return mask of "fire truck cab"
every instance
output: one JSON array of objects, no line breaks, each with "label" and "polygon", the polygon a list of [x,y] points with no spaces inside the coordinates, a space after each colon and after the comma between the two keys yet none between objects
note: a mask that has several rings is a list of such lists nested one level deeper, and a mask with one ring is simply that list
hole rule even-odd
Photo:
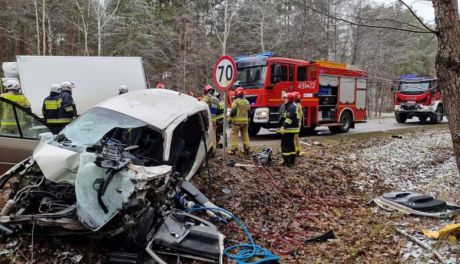
[{"label": "fire truck cab", "polygon": [[444,110],[444,106],[442,102],[442,95],[436,78],[429,76],[418,76],[411,74],[401,76],[401,77],[394,88],[395,96],[395,117],[398,123],[405,123],[407,119],[412,119],[415,115],[422,123],[426,123],[428,119],[433,124],[439,123],[443,120]]},{"label": "fire truck cab", "polygon": [[[365,121],[366,115],[366,86],[367,72],[353,69],[346,65],[333,62],[318,61],[312,62],[286,58],[274,57],[271,53],[265,53],[247,57],[240,57],[236,59],[238,73],[235,87],[239,86],[245,88],[245,95],[251,106],[249,131],[250,135],[256,135],[262,128],[271,129],[278,128],[279,110],[284,101],[283,96],[287,93],[296,91],[300,93],[304,116],[301,126],[303,132],[311,132],[318,126],[328,126],[331,133],[344,133],[354,126],[355,122]],[[233,91],[229,91],[228,97],[231,102],[233,98]]]}]

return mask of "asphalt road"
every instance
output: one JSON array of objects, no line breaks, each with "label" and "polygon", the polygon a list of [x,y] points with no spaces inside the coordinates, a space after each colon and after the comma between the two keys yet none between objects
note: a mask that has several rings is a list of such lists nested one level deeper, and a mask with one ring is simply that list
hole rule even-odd
[{"label": "asphalt road", "polygon": [[[381,119],[370,119],[365,123],[356,123],[354,129],[350,129],[348,133],[352,134],[373,132],[382,131],[395,130],[425,125],[419,122],[417,118],[413,118],[412,120],[409,120],[404,124],[397,123],[394,117],[386,117]],[[274,132],[262,129],[257,136],[251,137],[251,145],[261,145],[269,143],[275,140],[279,140],[279,136]],[[314,136],[330,136],[331,134],[327,127],[318,127],[315,131]],[[442,123],[447,123],[445,116]],[[345,135],[343,134],[334,134],[337,135]]]}]

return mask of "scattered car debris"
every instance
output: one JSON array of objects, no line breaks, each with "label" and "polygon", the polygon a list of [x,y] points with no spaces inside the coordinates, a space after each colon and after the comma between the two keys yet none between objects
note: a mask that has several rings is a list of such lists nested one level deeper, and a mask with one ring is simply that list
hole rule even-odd
[{"label": "scattered car debris", "polygon": [[392,135],[391,137],[394,138],[401,139],[404,137],[401,135]]},{"label": "scattered car debris", "polygon": [[438,230],[434,231],[428,230],[424,230],[422,231],[425,236],[436,239],[440,239],[445,238],[449,236],[454,236],[452,237],[459,238],[460,236],[460,224],[456,223],[458,224],[449,224],[445,226]]},{"label": "scattered car debris", "polygon": [[305,240],[305,243],[310,243],[325,242],[329,240],[330,239],[336,239],[336,237],[333,230],[330,230],[325,233],[319,236],[309,239]]},{"label": "scattered car debris", "polygon": [[265,147],[263,150],[252,155],[252,157],[256,164],[262,166],[270,166],[272,163],[272,155],[273,151],[271,148]]},{"label": "scattered car debris", "polygon": [[374,203],[383,209],[389,211],[398,211],[406,214],[439,218],[448,218],[460,214],[460,206],[440,200],[428,195],[410,192],[389,192],[373,199]]}]

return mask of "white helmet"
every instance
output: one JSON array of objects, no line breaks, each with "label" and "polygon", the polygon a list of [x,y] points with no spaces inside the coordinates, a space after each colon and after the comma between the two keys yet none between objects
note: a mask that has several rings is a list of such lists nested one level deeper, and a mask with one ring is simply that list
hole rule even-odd
[{"label": "white helmet", "polygon": [[57,84],[53,84],[50,89],[50,92],[59,93],[61,88],[61,85]]},{"label": "white helmet", "polygon": [[67,81],[63,82],[62,81],[61,88],[63,90],[71,91],[73,90],[75,86],[73,82]]},{"label": "white helmet", "polygon": [[119,88],[119,94],[123,94],[128,92],[129,91],[128,87],[124,86],[126,85],[121,85]]},{"label": "white helmet", "polygon": [[20,89],[20,85],[19,81],[15,80],[7,80],[3,82],[3,87],[7,90],[14,90],[18,91]]}]

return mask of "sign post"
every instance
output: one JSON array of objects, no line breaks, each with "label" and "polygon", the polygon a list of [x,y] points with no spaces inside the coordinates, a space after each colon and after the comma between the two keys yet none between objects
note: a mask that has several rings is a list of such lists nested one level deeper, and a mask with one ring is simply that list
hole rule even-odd
[{"label": "sign post", "polygon": [[223,137],[224,141],[223,148],[223,157],[225,158],[226,153],[227,141],[227,112],[228,106],[227,95],[227,91],[232,87],[236,80],[236,76],[237,72],[236,65],[232,57],[227,55],[223,55],[216,61],[213,72],[213,81],[218,90],[224,94],[223,101],[224,99],[224,109],[223,132]]}]

